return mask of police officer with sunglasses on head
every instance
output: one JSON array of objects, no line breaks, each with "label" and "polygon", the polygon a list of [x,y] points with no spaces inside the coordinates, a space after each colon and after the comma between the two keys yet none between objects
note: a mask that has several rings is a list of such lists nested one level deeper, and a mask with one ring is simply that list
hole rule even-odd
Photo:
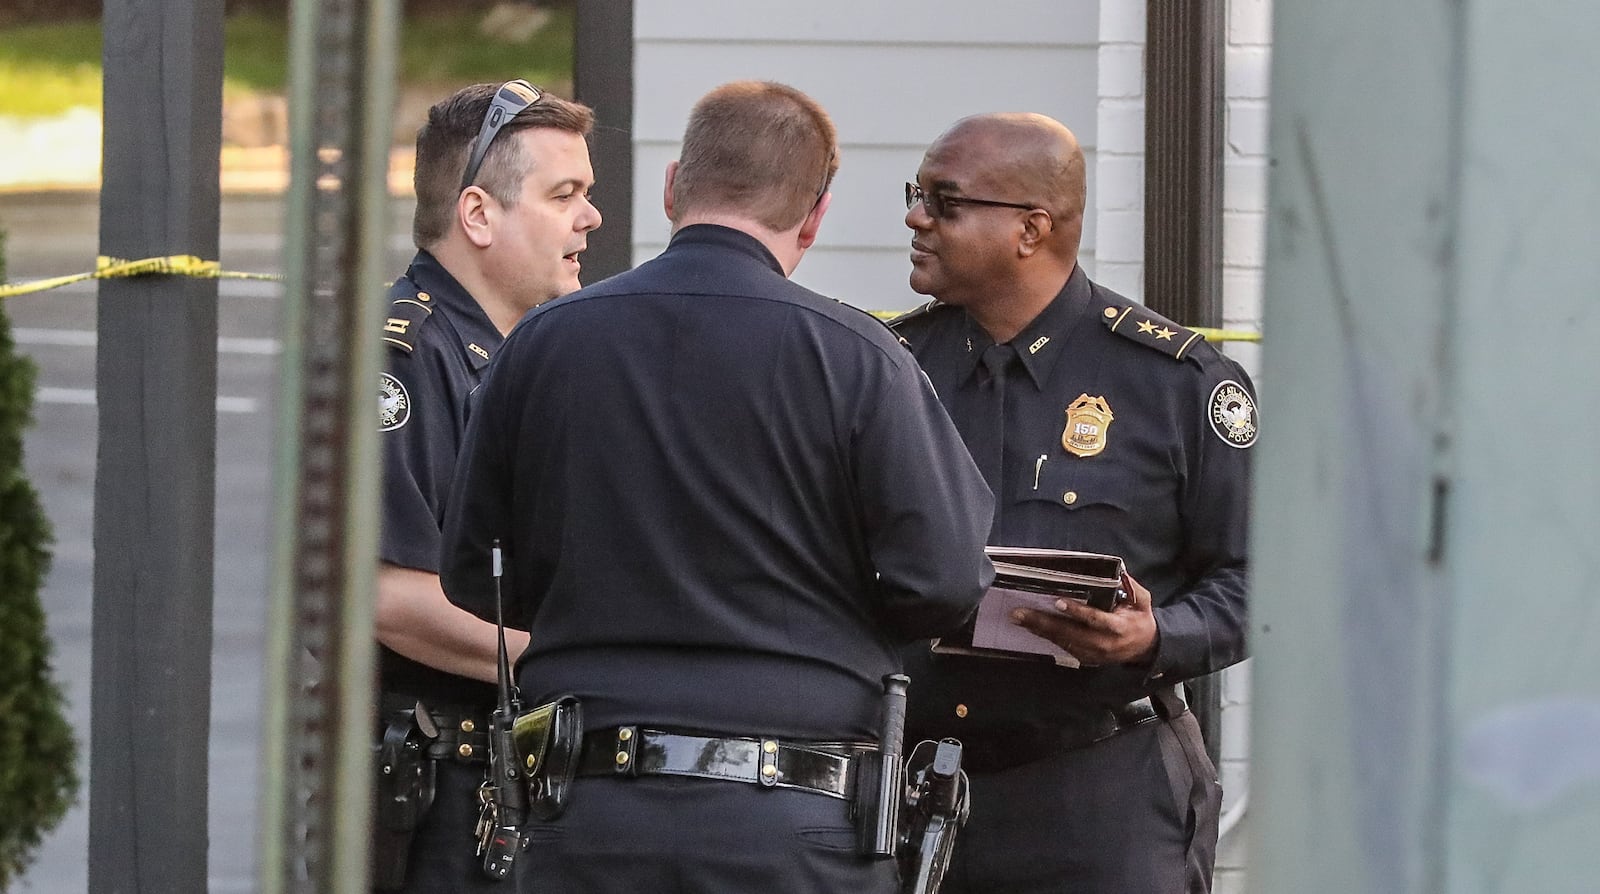
[{"label": "police officer with sunglasses on head", "polygon": [[[483,871],[476,834],[484,806],[490,712],[496,707],[496,627],[448,604],[439,581],[440,532],[447,490],[466,423],[466,401],[510,329],[528,310],[579,288],[580,255],[602,216],[587,198],[594,179],[586,143],[594,118],[589,108],[543,93],[523,81],[467,87],[432,107],[417,140],[413,236],[418,253],[392,289],[382,334],[386,347],[379,397],[383,468],[376,627],[381,649],[373,883],[378,890],[420,892],[507,891]],[[506,637],[513,656],[526,646],[527,634],[509,629]]]}]

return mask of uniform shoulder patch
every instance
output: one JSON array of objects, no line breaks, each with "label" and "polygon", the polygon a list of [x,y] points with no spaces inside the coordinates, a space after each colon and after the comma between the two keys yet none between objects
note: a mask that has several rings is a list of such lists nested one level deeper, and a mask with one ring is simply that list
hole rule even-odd
[{"label": "uniform shoulder patch", "polygon": [[383,372],[380,379],[379,410],[380,432],[392,431],[405,425],[411,414],[411,400],[407,390],[398,378],[388,372]]},{"label": "uniform shoulder patch", "polygon": [[1148,309],[1138,305],[1123,307],[1108,304],[1101,313],[1101,320],[1112,332],[1148,347],[1152,348],[1180,361],[1189,357],[1195,347],[1205,342],[1204,335],[1182,326]]},{"label": "uniform shoulder patch", "polygon": [[392,302],[383,325],[383,338],[386,343],[410,354],[415,348],[420,328],[433,311],[434,298],[426,291],[418,291],[414,296],[403,295]]},{"label": "uniform shoulder patch", "polygon": [[1239,382],[1230,379],[1219,382],[1214,388],[1208,401],[1207,417],[1213,431],[1226,445],[1238,448],[1248,448],[1255,443],[1258,431],[1258,421],[1255,403],[1249,393]]}]

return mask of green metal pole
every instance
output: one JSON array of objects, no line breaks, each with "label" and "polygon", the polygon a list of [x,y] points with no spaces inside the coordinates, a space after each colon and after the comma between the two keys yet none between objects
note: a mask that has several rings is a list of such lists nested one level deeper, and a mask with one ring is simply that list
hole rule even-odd
[{"label": "green metal pole", "polygon": [[378,454],[372,396],[379,367],[378,331],[383,293],[382,253],[388,221],[387,171],[394,97],[398,10],[394,0],[296,0],[291,9],[291,176],[286,239],[286,324],[277,480],[276,541],[266,676],[268,680],[261,869],[264,894],[367,891],[371,788],[373,605],[376,562]]}]

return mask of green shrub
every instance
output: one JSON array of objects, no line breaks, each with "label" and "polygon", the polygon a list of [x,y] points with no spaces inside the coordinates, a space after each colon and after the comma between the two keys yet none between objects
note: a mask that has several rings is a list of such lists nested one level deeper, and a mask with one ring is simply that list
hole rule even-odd
[{"label": "green shrub", "polygon": [[[49,565],[51,532],[34,489],[24,474],[22,463],[22,432],[31,421],[35,370],[31,360],[15,353],[9,320],[0,304],[0,892],[9,888],[30,862],[43,834],[55,826],[72,802],[78,787],[72,731],[64,715],[63,693],[50,674],[50,647],[39,590]],[[5,282],[4,241],[0,233],[0,282]]]}]

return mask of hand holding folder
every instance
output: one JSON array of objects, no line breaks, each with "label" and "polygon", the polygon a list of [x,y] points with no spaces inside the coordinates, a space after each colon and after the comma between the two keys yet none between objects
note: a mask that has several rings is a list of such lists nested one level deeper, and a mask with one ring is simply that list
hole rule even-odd
[{"label": "hand holding folder", "polygon": [[989,546],[986,551],[995,566],[995,583],[986,593],[972,622],[954,635],[934,641],[934,651],[1015,660],[1047,660],[1066,667],[1079,667],[1079,660],[1062,647],[1017,625],[1010,616],[1017,607],[1056,613],[1056,600],[1064,598],[1078,601],[1101,611],[1112,611],[1128,597],[1122,585],[1125,569],[1120,557],[1102,554],[1041,548]]}]

